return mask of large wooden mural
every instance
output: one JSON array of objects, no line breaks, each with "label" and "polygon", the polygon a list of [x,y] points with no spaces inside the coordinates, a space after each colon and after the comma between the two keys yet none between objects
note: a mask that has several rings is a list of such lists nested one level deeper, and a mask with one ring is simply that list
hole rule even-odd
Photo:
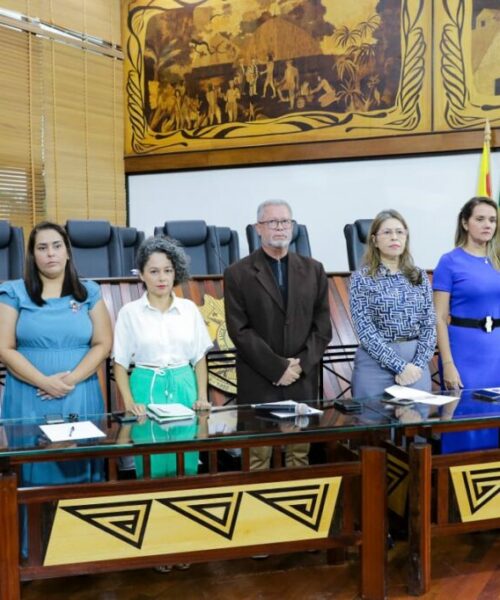
[{"label": "large wooden mural", "polygon": [[[126,156],[191,153],[201,156],[212,151],[347,140],[357,141],[362,150],[364,140],[481,129],[487,116],[495,127],[500,121],[500,7],[497,0],[326,0],[137,0],[128,2],[128,11],[124,11],[124,44],[126,56]],[[234,153],[234,162],[245,162],[244,154]]]}]

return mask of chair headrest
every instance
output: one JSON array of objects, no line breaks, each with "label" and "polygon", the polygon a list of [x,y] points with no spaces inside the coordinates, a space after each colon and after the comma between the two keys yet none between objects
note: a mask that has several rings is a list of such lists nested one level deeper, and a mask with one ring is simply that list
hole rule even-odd
[{"label": "chair headrest", "polygon": [[11,227],[9,222],[5,220],[0,220],[0,247],[4,247],[8,246],[10,241],[11,235]]},{"label": "chair headrest", "polygon": [[66,228],[71,242],[73,246],[83,248],[93,248],[105,246],[109,243],[111,236],[111,226],[109,222],[105,221],[68,220],[66,223]]},{"label": "chair headrest", "polygon": [[226,245],[230,243],[232,234],[230,228],[228,227],[217,227],[217,232],[219,239],[220,244],[222,245]]},{"label": "chair headrest", "polygon": [[127,247],[130,246],[134,246],[136,242],[137,236],[137,232],[136,228],[130,227],[120,227],[120,236],[122,240],[123,246]]},{"label": "chair headrest", "polygon": [[359,238],[362,243],[367,243],[367,241],[371,225],[373,220],[371,219],[359,219],[354,222]]},{"label": "chair headrest", "polygon": [[197,246],[203,244],[207,238],[207,226],[205,221],[201,220],[194,220],[190,221],[170,221],[165,223],[164,228],[164,232],[169,236],[179,241],[184,246]]}]

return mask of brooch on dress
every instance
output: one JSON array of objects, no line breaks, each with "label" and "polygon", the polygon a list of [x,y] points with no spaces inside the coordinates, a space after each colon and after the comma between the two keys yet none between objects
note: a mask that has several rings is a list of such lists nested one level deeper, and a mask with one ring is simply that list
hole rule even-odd
[{"label": "brooch on dress", "polygon": [[71,300],[69,304],[70,307],[72,312],[75,313],[79,311],[81,306],[79,303],[74,300]]}]

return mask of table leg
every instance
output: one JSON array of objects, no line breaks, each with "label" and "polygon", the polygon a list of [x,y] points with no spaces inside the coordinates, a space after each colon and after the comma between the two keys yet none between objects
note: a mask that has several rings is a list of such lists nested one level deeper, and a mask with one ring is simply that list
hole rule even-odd
[{"label": "table leg", "polygon": [[17,495],[17,478],[15,474],[0,474],[0,529],[1,533],[0,554],[0,600],[20,600],[19,548],[19,529]]},{"label": "table leg", "polygon": [[430,561],[431,553],[431,471],[432,461],[431,446],[427,444],[411,444],[409,452],[409,571],[408,590],[411,595],[422,595],[429,591],[430,587],[431,567]]},{"label": "table leg", "polygon": [[387,517],[386,454],[382,448],[370,448],[366,447],[361,449],[362,527],[361,568],[361,599],[366,600],[383,600],[386,596],[387,546]]}]

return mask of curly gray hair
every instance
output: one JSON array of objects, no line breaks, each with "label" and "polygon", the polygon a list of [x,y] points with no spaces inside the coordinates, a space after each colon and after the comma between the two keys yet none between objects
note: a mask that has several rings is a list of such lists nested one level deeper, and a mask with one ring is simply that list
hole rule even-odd
[{"label": "curly gray hair", "polygon": [[172,238],[165,236],[153,236],[144,240],[137,251],[136,262],[139,272],[143,273],[146,265],[152,254],[157,253],[164,253],[171,262],[175,272],[174,286],[189,280],[190,277],[188,268],[189,262],[189,258],[178,241]]}]

